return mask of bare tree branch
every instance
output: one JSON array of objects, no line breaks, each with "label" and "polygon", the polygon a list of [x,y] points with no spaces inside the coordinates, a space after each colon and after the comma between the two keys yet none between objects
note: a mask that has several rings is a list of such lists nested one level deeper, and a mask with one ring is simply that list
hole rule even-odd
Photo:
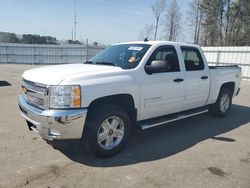
[{"label": "bare tree branch", "polygon": [[156,20],[155,29],[154,40],[156,40],[157,36],[157,35],[159,24],[160,17],[163,12],[164,12],[166,5],[166,0],[156,0],[154,5],[152,5],[152,11],[154,15]]},{"label": "bare tree branch", "polygon": [[172,0],[172,1],[169,8],[167,9],[166,20],[166,27],[167,37],[169,41],[177,41],[178,37],[179,33],[180,35],[181,23],[180,25],[181,19],[181,15],[179,7],[176,0]]},{"label": "bare tree branch", "polygon": [[154,27],[152,24],[146,24],[144,27],[144,29],[140,31],[139,35],[139,39],[142,40],[144,40],[146,38],[150,40],[152,40],[153,37]]}]

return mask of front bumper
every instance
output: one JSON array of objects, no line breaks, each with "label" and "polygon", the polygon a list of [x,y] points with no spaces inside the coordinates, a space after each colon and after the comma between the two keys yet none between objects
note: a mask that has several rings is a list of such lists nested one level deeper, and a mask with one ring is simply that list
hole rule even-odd
[{"label": "front bumper", "polygon": [[39,134],[43,138],[48,140],[52,140],[57,139],[55,140],[68,139],[78,139],[82,137],[83,130],[87,114],[87,108],[80,109],[60,110],[51,109],[47,109],[43,110],[35,107],[27,103],[23,96],[21,94],[18,99],[19,101],[19,106],[21,115],[25,118],[28,123],[29,128],[33,130]]}]

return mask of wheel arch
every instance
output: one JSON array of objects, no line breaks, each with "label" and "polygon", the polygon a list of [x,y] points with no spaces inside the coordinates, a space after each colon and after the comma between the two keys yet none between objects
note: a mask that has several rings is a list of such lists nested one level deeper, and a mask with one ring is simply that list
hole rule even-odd
[{"label": "wheel arch", "polygon": [[235,82],[225,82],[227,83],[223,83],[221,86],[220,91],[221,93],[221,90],[226,88],[227,89],[231,92],[232,96],[234,95],[235,89]]},{"label": "wheel arch", "polygon": [[[222,84],[220,88],[218,96],[216,102],[209,105],[209,112],[213,115],[217,116],[218,117],[223,117],[227,115],[230,109],[230,107],[232,103],[232,98],[234,93],[235,87],[235,83],[233,82],[229,82]],[[224,90],[225,93],[225,89],[226,89],[231,92],[231,93],[230,99],[229,106],[224,113],[222,110],[221,109],[221,99],[224,93],[222,91]]]},{"label": "wheel arch", "polygon": [[110,104],[114,104],[119,106],[123,108],[129,115],[131,119],[131,122],[134,123],[137,121],[137,110],[136,108],[134,99],[132,95],[130,94],[116,94],[114,95],[106,96],[98,98],[92,101],[88,107],[88,110],[87,119],[90,115],[95,109],[97,107],[101,105]]}]

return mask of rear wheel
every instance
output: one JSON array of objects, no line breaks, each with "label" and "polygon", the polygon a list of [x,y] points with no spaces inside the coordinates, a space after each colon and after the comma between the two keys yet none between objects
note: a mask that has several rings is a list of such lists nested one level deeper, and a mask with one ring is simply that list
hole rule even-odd
[{"label": "rear wheel", "polygon": [[109,157],[114,155],[120,152],[125,145],[131,129],[131,123],[130,118],[126,111],[120,107],[116,105],[112,105],[106,104],[108,105],[103,105],[95,109],[92,113],[88,118],[84,132],[83,139],[87,148],[89,148],[96,156],[101,157]]},{"label": "rear wheel", "polygon": [[225,88],[222,88],[219,95],[218,99],[217,99],[216,103],[213,104],[209,106],[209,112],[213,115],[220,117],[226,116],[229,112],[231,107],[232,101],[232,95],[231,91]]}]

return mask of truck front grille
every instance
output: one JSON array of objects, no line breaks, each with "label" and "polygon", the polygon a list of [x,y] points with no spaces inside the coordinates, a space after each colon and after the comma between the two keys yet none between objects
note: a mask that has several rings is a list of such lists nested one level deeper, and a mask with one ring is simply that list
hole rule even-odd
[{"label": "truck front grille", "polygon": [[22,84],[22,88],[24,92],[24,96],[27,102],[32,105],[42,109],[48,108],[48,97],[49,87],[43,84],[37,83],[31,81],[25,80],[23,78]]}]

